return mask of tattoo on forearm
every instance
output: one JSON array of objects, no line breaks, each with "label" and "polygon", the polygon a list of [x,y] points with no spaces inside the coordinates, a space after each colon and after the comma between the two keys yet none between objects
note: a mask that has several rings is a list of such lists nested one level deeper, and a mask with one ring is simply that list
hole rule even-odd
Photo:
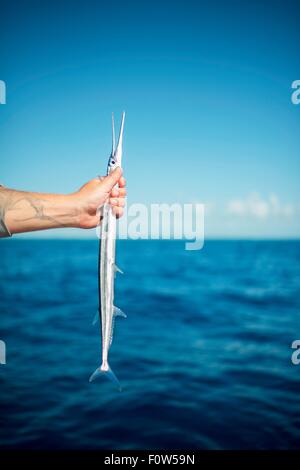
[{"label": "tattoo on forearm", "polygon": [[5,220],[5,215],[7,211],[13,208],[18,201],[14,201],[13,195],[14,191],[13,190],[9,190],[2,187],[0,189],[0,216],[3,221]]},{"label": "tattoo on forearm", "polygon": [[[8,211],[15,210],[16,212],[20,212],[21,217],[14,217],[15,222],[25,222],[36,219],[39,220],[46,220],[53,223],[53,225],[58,226],[64,227],[68,226],[60,220],[49,215],[45,214],[45,200],[36,196],[32,196],[25,192],[21,192],[1,187],[0,190],[0,217],[5,221],[5,216]],[[20,204],[24,204],[24,202],[30,205],[34,212],[32,216],[26,218],[22,217],[22,212],[24,212],[24,206],[20,208]],[[60,217],[62,219],[71,215],[63,212]]]}]

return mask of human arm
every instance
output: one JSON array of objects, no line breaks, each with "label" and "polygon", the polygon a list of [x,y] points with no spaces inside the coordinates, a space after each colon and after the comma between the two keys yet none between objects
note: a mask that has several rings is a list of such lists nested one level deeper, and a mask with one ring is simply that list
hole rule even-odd
[{"label": "human arm", "polygon": [[114,214],[119,218],[123,213],[123,208],[125,204],[125,197],[126,193],[125,184],[121,169],[117,168],[109,176],[102,178],[94,178],[83,186],[77,191],[73,193],[65,195],[59,194],[53,194],[19,191],[3,187],[0,187],[0,208],[3,219],[7,228],[11,234],[25,232],[54,228],[65,227],[91,228],[96,227],[99,222],[99,216],[98,209],[107,201],[112,205]]}]

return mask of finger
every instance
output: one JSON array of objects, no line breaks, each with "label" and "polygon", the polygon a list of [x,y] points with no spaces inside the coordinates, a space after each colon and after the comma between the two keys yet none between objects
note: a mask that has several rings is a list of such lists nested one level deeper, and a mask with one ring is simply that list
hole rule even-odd
[{"label": "finger", "polygon": [[118,182],[121,177],[122,173],[122,169],[119,167],[116,168],[116,169],[107,176],[106,176],[102,182],[102,186],[103,188],[106,192],[110,192],[113,188]]},{"label": "finger", "polygon": [[119,188],[122,188],[126,186],[126,181],[124,177],[122,176],[119,181]]},{"label": "finger", "polygon": [[127,193],[126,189],[124,188],[117,189],[119,188],[113,188],[111,192],[110,197],[114,198],[121,197],[125,197]]},{"label": "finger", "polygon": [[118,206],[121,207],[125,207],[125,199],[123,198],[119,198],[117,199],[118,203]]},{"label": "finger", "polygon": [[111,195],[110,196],[114,198],[118,197],[119,195],[119,190],[117,188],[113,188],[111,192]]},{"label": "finger", "polygon": [[125,206],[125,199],[123,198],[111,198],[109,202],[111,204],[109,205],[123,207]]},{"label": "finger", "polygon": [[124,212],[124,209],[121,207],[114,207],[116,206],[112,207],[112,211],[114,215],[118,218],[122,216]]},{"label": "finger", "polygon": [[127,192],[125,188],[120,188],[119,191],[118,197],[125,197],[127,194]]}]

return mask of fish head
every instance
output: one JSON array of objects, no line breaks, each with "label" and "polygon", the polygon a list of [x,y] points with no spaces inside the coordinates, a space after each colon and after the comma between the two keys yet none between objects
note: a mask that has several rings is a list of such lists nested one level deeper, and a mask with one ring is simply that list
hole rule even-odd
[{"label": "fish head", "polygon": [[122,112],[122,117],[119,136],[117,147],[115,149],[115,137],[114,122],[114,118],[112,114],[112,150],[108,163],[108,174],[116,168],[121,167],[122,161],[122,151],[123,135],[125,112]]}]

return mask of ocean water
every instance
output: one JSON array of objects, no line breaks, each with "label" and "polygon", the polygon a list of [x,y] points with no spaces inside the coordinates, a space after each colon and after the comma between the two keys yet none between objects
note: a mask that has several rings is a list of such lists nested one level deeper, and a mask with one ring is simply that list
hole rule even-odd
[{"label": "ocean water", "polygon": [[92,320],[97,309],[97,240],[25,240],[17,238],[0,242],[0,338],[7,343],[7,365],[0,365],[0,449],[298,449],[300,442],[300,365],[293,365],[291,343],[300,337],[300,242],[207,241],[202,251],[185,251],[182,241],[118,241],[117,264],[125,271],[116,279],[116,305],[127,313],[128,318],[116,320],[114,340],[110,352],[110,364],[122,383],[123,390],[120,394],[106,378],[90,384],[87,379],[100,363],[100,342],[99,325],[92,327]]}]

